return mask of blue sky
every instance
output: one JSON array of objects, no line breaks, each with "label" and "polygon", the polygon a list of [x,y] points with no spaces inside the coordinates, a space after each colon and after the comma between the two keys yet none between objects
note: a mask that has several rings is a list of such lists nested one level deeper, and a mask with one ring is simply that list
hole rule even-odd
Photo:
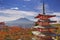
[{"label": "blue sky", "polygon": [[[34,20],[34,16],[35,16],[40,13],[42,13],[42,0],[0,0],[0,19],[3,21],[10,21],[18,19],[23,17],[27,18],[31,20]],[[60,16],[60,0],[44,0],[45,4],[46,14],[53,14],[59,16]],[[57,16],[56,20],[58,18]],[[3,18],[2,19],[2,17],[3,17]],[[54,19],[55,19],[55,18],[54,17]]]},{"label": "blue sky", "polygon": [[[42,0],[0,0],[0,8],[3,7],[6,9],[9,9],[13,7],[17,7],[21,10],[33,11],[38,10],[34,8],[40,5],[41,5],[42,1]],[[60,6],[60,0],[44,0],[45,1],[45,5],[46,4],[49,6],[50,10],[56,11],[60,12],[60,8],[59,10]]]}]

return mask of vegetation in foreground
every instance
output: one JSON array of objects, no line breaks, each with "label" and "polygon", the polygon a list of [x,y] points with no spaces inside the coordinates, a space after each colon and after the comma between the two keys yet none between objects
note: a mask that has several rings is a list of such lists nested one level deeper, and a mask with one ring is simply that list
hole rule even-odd
[{"label": "vegetation in foreground", "polygon": [[[5,25],[5,23],[0,23],[0,40],[21,40],[19,39],[26,40],[30,40],[34,37],[36,36],[32,35],[32,30],[34,29],[28,28],[22,28],[18,26],[10,26],[10,27]],[[55,26],[59,27],[58,32],[59,35],[60,33],[60,26],[59,28],[60,24],[53,24],[53,26]]]}]

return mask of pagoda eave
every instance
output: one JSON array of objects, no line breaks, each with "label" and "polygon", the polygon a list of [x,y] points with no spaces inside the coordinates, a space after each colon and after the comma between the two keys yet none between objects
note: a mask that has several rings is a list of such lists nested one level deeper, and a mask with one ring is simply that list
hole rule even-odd
[{"label": "pagoda eave", "polygon": [[56,17],[56,15],[49,15],[40,14],[34,18],[37,18],[44,17],[42,18],[46,17],[51,18],[52,17]]}]

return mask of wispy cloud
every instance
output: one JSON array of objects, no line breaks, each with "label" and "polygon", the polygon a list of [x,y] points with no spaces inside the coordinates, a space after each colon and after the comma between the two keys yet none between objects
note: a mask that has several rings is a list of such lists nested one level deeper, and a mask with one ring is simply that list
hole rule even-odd
[{"label": "wispy cloud", "polygon": [[[37,14],[36,12],[31,12],[31,11],[12,10],[12,9],[5,9],[5,10],[0,10],[0,15],[1,13],[4,13],[4,15],[2,14],[2,16],[0,16],[0,22],[2,20],[2,21],[11,21],[11,20],[16,20],[16,19],[23,18],[23,17],[34,16]],[[5,14],[11,15],[9,17],[6,15]],[[4,15],[5,15],[5,16]]]},{"label": "wispy cloud", "polygon": [[[36,19],[33,18],[34,16],[38,15],[38,13],[37,12],[32,12],[32,11],[21,11],[21,10],[12,10],[12,9],[5,9],[5,10],[0,10],[0,13],[1,15],[0,15],[0,21],[12,21],[12,20],[15,20],[20,18],[24,18],[25,17],[31,20],[34,20],[35,21]],[[59,17],[60,16],[60,12],[54,12],[48,15],[56,15],[56,17],[51,18],[51,20],[57,20],[57,21],[60,21],[60,17]],[[8,14],[6,15],[6,14]],[[9,15],[7,16],[7,15]]]},{"label": "wispy cloud", "polygon": [[30,0],[23,0],[26,1],[32,1]]},{"label": "wispy cloud", "polygon": [[60,16],[60,12],[54,12],[52,15]]},{"label": "wispy cloud", "polygon": [[0,10],[0,13],[10,14],[15,15],[24,15],[31,16],[35,16],[36,12],[29,11],[25,11],[17,10],[6,9],[4,10]]},{"label": "wispy cloud", "polygon": [[0,22],[7,21],[11,21],[19,18],[15,17],[10,17],[0,16]]},{"label": "wispy cloud", "polygon": [[18,10],[19,8],[18,7],[14,7],[10,9]]}]

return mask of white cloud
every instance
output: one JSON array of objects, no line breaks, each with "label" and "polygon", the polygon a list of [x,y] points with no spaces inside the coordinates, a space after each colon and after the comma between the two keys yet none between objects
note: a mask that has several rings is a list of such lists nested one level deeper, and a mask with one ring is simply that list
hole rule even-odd
[{"label": "white cloud", "polygon": [[32,1],[30,0],[23,0],[26,1]]},{"label": "white cloud", "polygon": [[53,15],[60,16],[60,12],[56,12],[54,13],[53,14]]},{"label": "white cloud", "polygon": [[16,7],[12,7],[14,8],[10,8],[13,9],[18,10],[20,8]]},{"label": "white cloud", "polygon": [[[15,10],[10,9],[6,9],[4,10],[0,10],[0,13],[3,13],[11,15],[10,17],[5,16],[7,17],[4,16],[0,16],[0,21],[10,21],[15,20],[21,18],[28,17],[29,16],[33,16],[31,17],[38,15],[38,13],[37,12],[27,11]],[[60,21],[60,17],[57,16],[60,16],[60,12],[54,12],[51,14],[48,15],[58,15],[55,17],[51,18],[51,20],[55,20]],[[37,20],[35,19],[29,19],[32,20]]]},{"label": "white cloud", "polygon": [[6,9],[8,10],[0,10],[0,13],[10,14],[17,15],[21,15],[19,16],[24,15],[31,16],[35,16],[36,12],[26,11],[14,10]]},{"label": "white cloud", "polygon": [[28,16],[36,16],[37,13],[35,12],[27,11],[15,10],[10,9],[6,9],[4,10],[0,10],[0,13],[3,13],[11,15],[10,17],[0,16],[0,21],[8,21],[15,20],[21,18]]},{"label": "white cloud", "polygon": [[0,22],[7,21],[11,21],[17,19],[16,17],[8,17],[0,16]]}]

